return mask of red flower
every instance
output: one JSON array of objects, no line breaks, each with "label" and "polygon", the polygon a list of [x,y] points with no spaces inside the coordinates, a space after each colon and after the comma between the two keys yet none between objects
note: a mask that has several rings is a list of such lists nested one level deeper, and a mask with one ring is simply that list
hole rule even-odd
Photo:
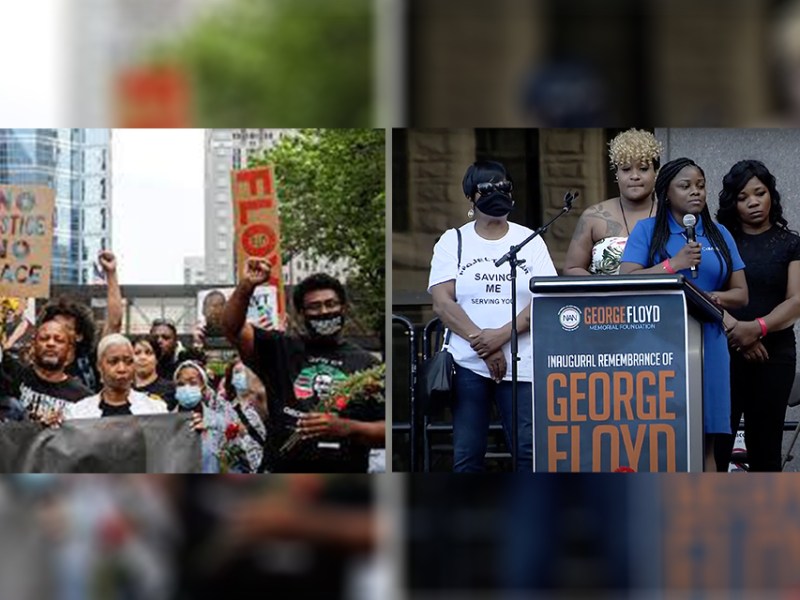
[{"label": "red flower", "polygon": [[626,466],[621,466],[614,470],[614,472],[627,473],[632,473],[636,471],[630,467]]},{"label": "red flower", "polygon": [[341,395],[335,398],[335,404],[334,402],[335,408],[339,411],[341,411],[345,409],[347,405],[347,399],[345,396]]},{"label": "red flower", "polygon": [[229,423],[225,430],[225,436],[226,440],[230,441],[234,439],[239,436],[240,430],[240,426],[236,423]]}]

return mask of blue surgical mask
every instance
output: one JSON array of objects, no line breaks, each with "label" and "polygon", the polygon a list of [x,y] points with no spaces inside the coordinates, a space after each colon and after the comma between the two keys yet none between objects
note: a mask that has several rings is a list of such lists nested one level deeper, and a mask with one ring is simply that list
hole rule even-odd
[{"label": "blue surgical mask", "polygon": [[202,397],[202,392],[200,386],[184,385],[176,388],[175,396],[181,407],[189,409],[196,407],[199,403]]},{"label": "blue surgical mask", "polygon": [[238,371],[233,373],[231,380],[231,384],[235,389],[237,393],[241,395],[243,393],[248,390],[247,376],[244,371]]}]

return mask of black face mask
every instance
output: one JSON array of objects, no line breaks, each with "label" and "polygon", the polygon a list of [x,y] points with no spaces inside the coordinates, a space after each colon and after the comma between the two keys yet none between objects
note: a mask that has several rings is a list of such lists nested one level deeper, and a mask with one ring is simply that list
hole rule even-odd
[{"label": "black face mask", "polygon": [[344,314],[340,312],[338,313],[331,313],[325,316],[305,317],[305,323],[306,329],[310,338],[317,340],[336,339],[344,327]]},{"label": "black face mask", "polygon": [[507,215],[511,212],[513,205],[513,201],[508,194],[499,191],[495,191],[485,196],[482,195],[475,203],[476,208],[482,213],[492,217],[499,217]]}]

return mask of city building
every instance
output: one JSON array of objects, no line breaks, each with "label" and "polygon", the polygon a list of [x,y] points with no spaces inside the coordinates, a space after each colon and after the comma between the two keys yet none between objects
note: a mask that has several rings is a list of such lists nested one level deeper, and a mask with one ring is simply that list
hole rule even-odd
[{"label": "city building", "polygon": [[53,243],[53,254],[51,282],[59,284],[89,284],[97,281],[101,273],[95,261],[100,250],[111,247],[111,130],[107,129],[0,129],[0,184],[33,185],[45,185],[55,190],[56,222]]},{"label": "city building", "polygon": [[184,284],[189,285],[200,285],[205,283],[205,258],[201,256],[184,257]]},{"label": "city building", "polygon": [[233,284],[235,280],[235,249],[233,241],[234,227],[231,188],[231,170],[246,168],[250,157],[261,153],[273,145],[290,130],[274,129],[210,129],[206,131],[205,142],[206,151],[205,172],[205,281],[211,284]]}]

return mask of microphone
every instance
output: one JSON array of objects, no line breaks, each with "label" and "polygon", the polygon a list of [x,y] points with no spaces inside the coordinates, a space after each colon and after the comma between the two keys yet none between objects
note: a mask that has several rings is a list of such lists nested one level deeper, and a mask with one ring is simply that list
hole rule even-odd
[{"label": "microphone", "polygon": [[[693,214],[686,214],[683,218],[683,224],[686,229],[686,234],[687,242],[696,242],[696,234],[695,227],[697,219]],[[693,265],[691,268],[691,275],[693,279],[697,279],[697,271],[696,266]]]},{"label": "microphone", "polygon": [[577,191],[566,191],[564,198],[564,211],[568,211],[572,209],[572,205],[574,200],[580,196],[580,192],[576,190]]}]

